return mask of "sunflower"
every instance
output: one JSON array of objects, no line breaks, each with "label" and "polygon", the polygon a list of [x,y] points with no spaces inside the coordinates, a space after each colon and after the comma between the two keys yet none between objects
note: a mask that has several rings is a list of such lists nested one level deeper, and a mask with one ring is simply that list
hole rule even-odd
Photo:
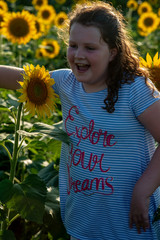
[{"label": "sunflower", "polygon": [[138,3],[134,0],[129,0],[127,3],[127,7],[133,10],[136,10],[138,7]]},{"label": "sunflower", "polygon": [[25,112],[29,112],[30,113],[34,116],[36,114],[44,118],[46,114],[49,118],[51,115],[53,110],[55,110],[55,100],[57,96],[54,92],[52,86],[55,82],[54,83],[54,79],[50,78],[50,75],[48,71],[46,71],[44,66],[40,67],[38,64],[35,68],[32,64],[29,66],[23,67],[25,72],[23,75],[23,82],[19,82],[20,86],[21,84],[21,89],[17,90],[18,91],[23,94],[19,97],[19,102],[25,102],[25,107],[24,105]]},{"label": "sunflower", "polygon": [[44,53],[45,50],[43,48],[39,48],[36,50],[35,57],[38,59],[43,58],[45,54]]},{"label": "sunflower", "polygon": [[63,28],[65,21],[66,19],[67,21],[68,17],[66,13],[65,12],[61,12],[57,14],[54,22],[55,26],[59,28]]},{"label": "sunflower", "polygon": [[45,31],[45,27],[43,23],[43,20],[39,18],[34,15],[33,16],[34,22],[36,30],[36,33],[33,37],[33,39],[37,39],[41,37],[44,33]]},{"label": "sunflower", "polygon": [[48,0],[32,0],[32,5],[36,8],[34,9],[39,10],[42,6],[47,5],[48,5]]},{"label": "sunflower", "polygon": [[138,20],[138,28],[142,29],[143,32],[147,32],[148,34],[154,31],[158,28],[159,22],[160,22],[158,17],[157,14],[156,14],[152,12],[150,12],[142,14]]},{"label": "sunflower", "polygon": [[57,41],[55,40],[49,39],[45,39],[47,40],[43,40],[41,46],[45,51],[44,52],[44,56],[50,58],[54,58],[59,54],[60,48],[60,47]]},{"label": "sunflower", "polygon": [[6,12],[0,9],[0,35],[2,32],[2,24],[4,20],[5,15],[6,17]]},{"label": "sunflower", "polygon": [[142,3],[141,3],[138,8],[138,14],[140,15],[144,13],[147,13],[152,11],[152,6],[146,1]]},{"label": "sunflower", "polygon": [[141,56],[140,59],[140,66],[143,67],[147,68],[148,69],[150,74],[150,78],[155,85],[158,90],[160,91],[160,56],[158,59],[158,51],[153,58],[153,61],[149,53],[147,53],[146,58],[146,60],[144,60]]},{"label": "sunflower", "polygon": [[56,2],[60,4],[63,4],[67,1],[65,0],[55,0]]},{"label": "sunflower", "polygon": [[142,28],[138,27],[138,31],[139,35],[140,35],[144,37],[148,36],[150,33],[146,31],[145,32]]},{"label": "sunflower", "polygon": [[0,9],[7,12],[8,11],[8,7],[7,3],[1,0],[0,1]]},{"label": "sunflower", "polygon": [[33,16],[27,11],[22,10],[24,11],[20,12],[13,12],[5,17],[4,20],[4,22],[2,24],[3,30],[3,34],[10,40],[14,43],[22,44],[26,44],[27,43],[31,40],[32,36],[36,34],[36,31],[33,19]]},{"label": "sunflower", "polygon": [[56,16],[56,12],[53,6],[51,5],[45,5],[41,7],[38,12],[37,16],[41,18],[42,19],[43,19],[44,24],[48,24],[52,23]]}]

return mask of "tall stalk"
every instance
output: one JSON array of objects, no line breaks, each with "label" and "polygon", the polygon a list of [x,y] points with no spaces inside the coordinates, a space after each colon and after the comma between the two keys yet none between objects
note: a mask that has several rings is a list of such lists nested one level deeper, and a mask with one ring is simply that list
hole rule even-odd
[{"label": "tall stalk", "polygon": [[15,138],[14,142],[13,155],[11,163],[10,176],[9,178],[12,183],[14,183],[14,179],[16,170],[18,155],[19,145],[19,135],[17,131],[21,129],[20,128],[21,116],[23,103],[20,103],[19,108],[18,106],[17,120],[15,126]]}]

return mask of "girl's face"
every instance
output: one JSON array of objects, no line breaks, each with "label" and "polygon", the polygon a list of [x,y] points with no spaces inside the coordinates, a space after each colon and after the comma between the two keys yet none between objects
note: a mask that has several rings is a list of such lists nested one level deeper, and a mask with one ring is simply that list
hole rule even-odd
[{"label": "girl's face", "polygon": [[97,27],[91,26],[85,26],[78,23],[75,23],[71,26],[69,42],[69,46],[67,52],[67,58],[70,66],[77,80],[82,83],[85,91],[88,92],[97,92],[106,88],[107,87],[106,83],[108,66],[109,62],[112,61],[116,53],[116,49],[110,49],[107,43],[102,39],[100,31]]}]

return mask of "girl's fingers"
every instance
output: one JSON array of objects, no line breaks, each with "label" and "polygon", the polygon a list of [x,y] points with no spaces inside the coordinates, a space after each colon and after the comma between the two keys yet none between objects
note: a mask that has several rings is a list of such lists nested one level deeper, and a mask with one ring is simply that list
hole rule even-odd
[{"label": "girl's fingers", "polygon": [[138,216],[130,217],[130,228],[133,228],[135,226],[137,230],[137,231],[140,235],[142,230],[145,232],[150,226],[149,224],[149,220],[148,216],[146,217],[141,216],[137,215]]}]

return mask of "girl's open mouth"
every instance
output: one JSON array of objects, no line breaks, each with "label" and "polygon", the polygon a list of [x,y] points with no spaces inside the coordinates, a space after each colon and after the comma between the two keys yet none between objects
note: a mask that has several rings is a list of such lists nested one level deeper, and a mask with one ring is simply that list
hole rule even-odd
[{"label": "girl's open mouth", "polygon": [[88,70],[90,66],[87,64],[81,64],[77,63],[76,65],[78,70],[79,71],[83,72]]}]

